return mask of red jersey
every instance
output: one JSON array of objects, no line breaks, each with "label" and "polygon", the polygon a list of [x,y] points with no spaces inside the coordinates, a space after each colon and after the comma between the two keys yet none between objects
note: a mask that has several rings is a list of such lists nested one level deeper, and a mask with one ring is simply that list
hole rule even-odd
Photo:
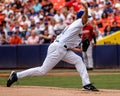
[{"label": "red jersey", "polygon": [[82,36],[82,40],[84,40],[86,38],[90,39],[89,40],[90,42],[93,38],[94,36],[95,38],[95,33],[93,31],[93,27],[89,24],[83,27]]},{"label": "red jersey", "polygon": [[74,9],[74,11],[78,12],[79,11],[81,7],[77,0],[72,0],[68,2],[66,2],[66,6],[69,7],[73,7]]},{"label": "red jersey", "polygon": [[10,44],[22,44],[22,41],[20,37],[18,36],[14,36],[16,37],[12,37],[10,40]]}]

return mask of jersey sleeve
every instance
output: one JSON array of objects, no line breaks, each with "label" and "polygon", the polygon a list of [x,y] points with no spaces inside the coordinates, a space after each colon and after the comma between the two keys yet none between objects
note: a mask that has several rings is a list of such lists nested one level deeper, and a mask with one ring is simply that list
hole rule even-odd
[{"label": "jersey sleeve", "polygon": [[77,24],[79,27],[83,27],[85,25],[82,23],[82,19],[78,19]]},{"label": "jersey sleeve", "polygon": [[71,27],[83,27],[84,26],[82,22],[82,21],[81,17],[80,19],[78,19],[72,23]]}]

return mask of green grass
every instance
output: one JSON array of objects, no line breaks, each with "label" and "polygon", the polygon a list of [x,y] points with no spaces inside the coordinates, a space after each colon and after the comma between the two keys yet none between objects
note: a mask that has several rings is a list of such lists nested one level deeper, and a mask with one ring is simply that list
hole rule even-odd
[{"label": "green grass", "polygon": [[[20,79],[18,83],[15,83],[15,85],[19,85],[19,86],[23,85],[28,86],[47,86],[56,87],[71,88],[80,88],[82,87],[81,80],[79,76],[40,76],[42,77],[38,76],[40,77],[29,77],[21,79]],[[109,75],[96,75],[90,76],[90,79],[92,83],[94,83],[95,86],[100,89],[119,89],[120,91],[120,75],[118,74],[114,74]],[[5,85],[7,78],[1,78],[0,76],[0,85]]]},{"label": "green grass", "polygon": [[109,75],[103,75],[93,76],[89,77],[91,78],[91,81],[93,81],[95,85],[99,88],[104,89],[119,89],[120,91],[120,85],[119,87],[120,81],[120,74],[113,74]]}]

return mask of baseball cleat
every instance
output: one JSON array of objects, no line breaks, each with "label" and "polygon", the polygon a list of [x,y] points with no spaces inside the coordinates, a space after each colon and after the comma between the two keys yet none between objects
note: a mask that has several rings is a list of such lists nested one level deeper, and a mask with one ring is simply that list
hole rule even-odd
[{"label": "baseball cleat", "polygon": [[7,87],[9,87],[15,82],[18,80],[17,75],[15,71],[12,71],[7,81]]},{"label": "baseball cleat", "polygon": [[89,84],[84,86],[83,86],[82,90],[87,91],[100,91],[98,89],[91,84]]}]

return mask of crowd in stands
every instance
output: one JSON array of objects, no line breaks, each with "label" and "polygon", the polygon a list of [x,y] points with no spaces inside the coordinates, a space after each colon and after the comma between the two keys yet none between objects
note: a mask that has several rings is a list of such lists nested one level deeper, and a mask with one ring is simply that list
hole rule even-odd
[{"label": "crowd in stands", "polygon": [[[82,6],[80,0],[65,0],[62,5],[57,8],[57,10],[54,6],[56,5],[52,1],[56,2],[60,0],[0,0],[0,45],[9,44],[42,44],[49,43],[53,42],[57,35],[59,35],[64,28],[70,24],[75,20],[76,20],[76,15],[79,10],[82,10]],[[99,39],[103,37],[111,34],[119,30],[120,30],[120,0],[88,0],[89,11],[89,15],[91,15],[93,20],[92,21],[94,30],[96,33],[96,37]]]}]

